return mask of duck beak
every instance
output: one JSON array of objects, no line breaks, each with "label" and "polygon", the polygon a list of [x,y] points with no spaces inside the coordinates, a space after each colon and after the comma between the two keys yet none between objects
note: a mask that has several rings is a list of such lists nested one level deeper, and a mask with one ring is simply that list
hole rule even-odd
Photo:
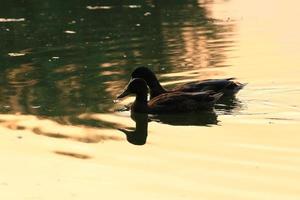
[{"label": "duck beak", "polygon": [[130,93],[129,89],[127,87],[122,93],[117,96],[118,100],[120,98],[122,98],[129,95]]}]

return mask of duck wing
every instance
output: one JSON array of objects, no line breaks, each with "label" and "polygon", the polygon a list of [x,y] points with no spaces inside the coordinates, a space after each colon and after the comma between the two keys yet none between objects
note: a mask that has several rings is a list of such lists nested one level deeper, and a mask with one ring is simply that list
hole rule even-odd
[{"label": "duck wing", "polygon": [[151,113],[157,113],[180,112],[186,112],[196,110],[204,110],[211,109],[215,103],[222,95],[222,93],[217,93],[210,91],[207,91],[203,92],[197,92],[193,93],[185,92],[180,92],[166,93],[158,96],[154,98],[148,102],[148,106]]},{"label": "duck wing", "polygon": [[176,87],[172,90],[173,92],[177,91],[186,92],[196,92],[210,90],[217,92],[222,92],[226,94],[233,94],[235,93],[243,87],[243,84],[239,83],[234,81],[235,78],[228,78],[226,79],[209,79],[198,81],[190,82]]}]

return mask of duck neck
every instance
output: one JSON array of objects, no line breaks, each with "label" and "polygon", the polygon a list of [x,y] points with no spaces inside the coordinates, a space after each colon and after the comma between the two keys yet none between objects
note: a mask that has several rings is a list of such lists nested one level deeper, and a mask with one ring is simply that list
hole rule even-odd
[{"label": "duck neck", "polygon": [[139,102],[147,105],[147,91],[145,92],[140,92],[136,94],[136,100],[134,100]]},{"label": "duck neck", "polygon": [[132,111],[139,113],[146,113],[148,112],[147,97],[147,91],[145,92],[141,92],[136,94],[136,98],[131,108]]},{"label": "duck neck", "polygon": [[148,85],[150,89],[150,97],[151,99],[159,95],[167,92],[168,91],[164,89],[159,82],[155,76],[155,79],[152,80],[151,83],[148,84]]}]

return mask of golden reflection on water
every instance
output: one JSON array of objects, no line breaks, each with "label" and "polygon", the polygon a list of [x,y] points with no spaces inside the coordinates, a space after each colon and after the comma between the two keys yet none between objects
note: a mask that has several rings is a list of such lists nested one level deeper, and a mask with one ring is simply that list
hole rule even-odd
[{"label": "golden reflection on water", "polygon": [[26,130],[30,131],[35,134],[45,136],[61,139],[67,139],[81,142],[90,143],[95,143],[100,142],[106,140],[119,140],[122,138],[112,135],[103,135],[102,132],[106,132],[105,129],[101,130],[100,129],[82,126],[77,126],[67,125],[61,124],[52,120],[40,118],[30,115],[0,115],[1,125],[4,127],[14,130]]},{"label": "golden reflection on water", "polygon": [[[224,66],[225,57],[224,52],[231,49],[233,45],[233,41],[230,39],[234,31],[234,24],[227,23],[226,19],[216,19],[210,14],[211,4],[206,2],[201,4],[195,2],[193,6],[189,4],[189,11],[194,14],[191,19],[189,15],[183,20],[179,18],[177,22],[169,22],[167,17],[162,19],[162,33],[167,49],[169,65],[178,66],[183,65],[182,67],[191,69],[194,68],[198,68],[217,67]],[[173,15],[172,11],[162,9],[161,13],[169,12]]]},{"label": "golden reflection on water", "polygon": [[[202,197],[213,199],[230,199],[234,197],[245,199],[260,199],[267,196],[273,199],[296,199],[299,193],[298,183],[299,179],[299,136],[296,125],[272,124],[274,125],[254,124],[259,132],[253,129],[253,124],[241,123],[236,123],[236,119],[230,119],[223,126],[209,127],[180,126],[175,128],[166,124],[150,123],[148,136],[149,144],[137,149],[133,146],[114,140],[98,145],[88,144],[72,140],[63,140],[56,138],[42,139],[40,135],[34,135],[27,129],[10,131],[1,126],[2,138],[1,142],[4,162],[0,165],[1,173],[1,186],[4,191],[1,196],[17,199],[18,195],[11,191],[17,188],[23,196],[31,196],[33,187],[48,191],[56,190],[60,196],[68,196],[68,191],[58,189],[63,186],[80,198],[87,197],[92,199],[99,195],[99,185],[101,195],[113,198],[119,198],[118,193],[114,193],[116,186],[123,196],[128,197],[134,194],[138,196],[154,192],[158,196],[175,198],[180,195],[195,199]],[[128,125],[127,117],[117,116],[94,115],[93,118],[104,118],[109,121],[118,121]],[[119,134],[124,139],[122,132],[98,130],[91,130],[100,134]],[[57,197],[57,193],[34,193],[40,197],[46,194],[46,199]],[[17,117],[1,116],[2,120],[4,119],[17,121]],[[62,132],[69,130],[57,125],[56,129]],[[23,122],[27,117],[32,121],[31,117],[20,116]],[[44,122],[35,118],[42,126]],[[21,140],[15,137],[19,135],[23,136]],[[73,127],[71,133],[78,128]],[[140,187],[137,193],[135,187]],[[81,133],[86,132],[81,128]],[[161,189],[166,187],[170,190]],[[24,169],[19,168],[24,165]],[[58,154],[63,156],[54,156]]]},{"label": "golden reflection on water", "polygon": [[[236,43],[237,49],[231,53],[233,57],[226,61],[231,67],[226,68],[226,73],[238,77],[244,81],[249,83],[239,96],[247,107],[243,110],[239,121],[258,123],[267,123],[294,124],[299,122],[300,103],[300,84],[298,75],[300,63],[298,58],[300,50],[300,40],[298,36],[300,34],[300,30],[296,23],[296,13],[295,8],[300,4],[295,1],[284,2],[280,1],[269,1],[259,2],[255,1],[247,2],[233,1],[225,4],[217,4],[215,11],[218,17],[224,18],[228,17],[237,22],[236,33],[237,41]],[[267,6],[271,8],[266,10]]]}]

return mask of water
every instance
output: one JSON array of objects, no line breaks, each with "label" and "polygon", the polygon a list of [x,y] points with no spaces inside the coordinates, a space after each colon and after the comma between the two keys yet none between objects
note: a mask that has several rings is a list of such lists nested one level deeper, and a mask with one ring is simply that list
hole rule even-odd
[{"label": "water", "polygon": [[[147,198],[197,199],[201,197],[211,199],[297,199],[299,195],[299,155],[300,87],[299,74],[300,30],[297,25],[299,3],[292,0],[284,2],[264,1],[241,2],[236,0],[224,1],[123,1],[54,1],[5,1],[0,4],[0,117],[1,157],[7,160],[1,169],[0,187],[6,188],[5,199],[20,199],[13,191],[20,188],[26,198],[57,199],[56,193],[67,198],[93,198],[92,194],[97,194],[99,184],[103,189],[101,194],[117,198],[119,194],[146,198],[143,194],[149,194]],[[118,111],[134,99],[128,98],[118,102],[113,101],[129,80],[131,71],[139,66],[146,66],[153,70],[167,89],[183,82],[211,78],[236,77],[241,83],[249,83],[235,98],[218,104],[214,112],[156,116],[132,115],[127,111]],[[72,194],[63,191],[32,195],[30,191],[38,185],[43,191],[50,186],[57,189],[62,184],[68,187]],[[27,175],[22,174],[16,167],[22,165],[25,158],[31,162]],[[22,186],[23,181],[16,181],[19,175],[25,180],[32,179],[27,176],[42,177],[25,183],[26,187]],[[42,164],[46,162],[59,167],[54,169]],[[120,193],[111,192],[116,185]],[[140,190],[133,192],[138,184]],[[170,192],[161,188],[170,188]]]},{"label": "water", "polygon": [[[1,54],[3,97],[1,103],[2,113],[17,113],[52,116],[58,116],[76,114],[88,112],[108,112],[113,105],[112,101],[128,79],[131,71],[138,66],[148,66],[158,73],[168,73],[208,67],[222,67],[226,56],[224,52],[234,43],[230,39],[232,25],[207,15],[205,5],[198,6],[198,2],[192,1],[177,3],[150,3],[141,5],[130,2],[122,4],[115,3],[104,3],[100,6],[96,3],[84,3],[68,1],[62,3],[58,2],[35,4],[20,3],[11,12],[4,15],[7,20],[1,23],[1,38],[6,38],[2,42]],[[12,5],[2,6],[2,14],[12,9],[6,9]],[[17,97],[15,105],[5,101]],[[34,4],[35,12],[31,11]]]}]

